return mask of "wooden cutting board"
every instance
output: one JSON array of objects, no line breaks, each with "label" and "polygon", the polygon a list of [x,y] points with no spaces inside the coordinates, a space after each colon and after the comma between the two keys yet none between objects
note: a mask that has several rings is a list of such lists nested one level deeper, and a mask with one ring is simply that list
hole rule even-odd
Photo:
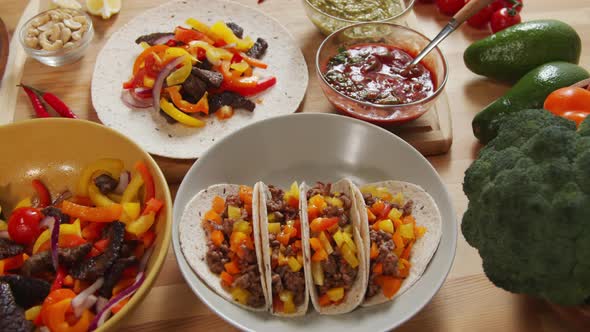
[{"label": "wooden cutting board", "polygon": [[[61,97],[81,118],[98,121],[98,117],[92,106],[90,95],[90,83],[97,54],[111,34],[116,31],[132,18],[147,9],[159,5],[163,1],[152,0],[125,2],[119,14],[106,21],[94,16],[95,37],[85,56],[79,62],[56,68],[45,66],[31,59],[26,60],[23,72],[22,82],[44,90],[50,91]],[[320,89],[314,63],[316,50],[325,37],[318,31],[308,19],[299,1],[289,0],[289,6],[277,6],[269,2],[268,6],[257,6],[255,0],[236,0],[240,3],[259,9],[279,20],[293,35],[304,55],[308,66],[310,80],[307,92],[299,111],[304,112],[335,112],[334,108],[326,99]],[[446,95],[444,93],[434,108],[419,119],[401,126],[387,128],[410,143],[425,155],[441,154],[448,151],[452,142],[452,134],[451,117]],[[192,162],[157,157],[159,164],[168,170],[169,181],[180,180]],[[29,103],[22,91],[18,91],[14,121],[20,121],[34,116]],[[412,11],[406,18],[405,24],[417,28],[419,23]],[[41,8],[47,8],[47,0],[41,0]],[[180,22],[171,22],[171,28]]]},{"label": "wooden cutting board", "polygon": [[9,52],[9,37],[8,32],[3,20],[0,17],[0,84],[5,71],[5,70]]}]

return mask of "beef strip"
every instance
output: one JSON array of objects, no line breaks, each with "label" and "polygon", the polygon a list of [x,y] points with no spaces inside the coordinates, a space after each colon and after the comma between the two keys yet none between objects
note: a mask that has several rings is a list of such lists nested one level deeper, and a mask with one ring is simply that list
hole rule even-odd
[{"label": "beef strip", "polygon": [[213,66],[206,58],[205,60],[198,62],[197,63],[195,66],[201,69],[207,70],[211,70],[213,67]]},{"label": "beef strip", "polygon": [[0,276],[0,283],[5,283],[9,284],[13,295],[17,304],[25,309],[36,305],[42,303],[49,293],[51,286],[49,282],[41,279],[25,277],[17,274]]},{"label": "beef strip", "polygon": [[99,295],[106,298],[111,298],[113,289],[116,284],[120,280],[124,270],[128,267],[138,262],[135,256],[129,256],[131,257],[117,259],[105,275],[103,284],[99,290]]},{"label": "beef strip", "polygon": [[233,22],[227,22],[226,25],[231,29],[235,36],[241,39],[242,37],[243,39],[243,33],[244,31],[242,27],[237,24]]},{"label": "beef strip", "polygon": [[168,32],[156,32],[158,33],[153,33],[145,35],[138,37],[135,41],[136,44],[140,44],[141,42],[145,42],[151,46],[155,45],[155,42],[159,39],[165,36],[174,36],[174,33]]},{"label": "beef strip", "polygon": [[0,238],[0,259],[4,259],[10,257],[15,256],[24,252],[25,250],[24,246],[17,244],[14,242],[8,239],[2,238]]},{"label": "beef strip", "polygon": [[134,252],[137,247],[141,242],[142,241],[136,240],[128,240],[123,243],[120,253],[120,258],[125,258],[130,257],[134,255]]},{"label": "beef strip", "polygon": [[239,287],[248,291],[249,293],[247,304],[252,307],[257,308],[264,306],[266,302],[262,286],[262,279],[259,272],[257,264],[255,264],[245,271],[241,272],[235,279],[232,285],[234,287]]},{"label": "beef strip", "polygon": [[0,282],[0,331],[21,332],[29,332],[33,330],[34,326],[32,322],[25,319],[24,311],[18,307],[14,297],[11,291],[11,288],[9,284],[4,282]]},{"label": "beef strip", "polygon": [[60,223],[69,223],[70,219],[69,215],[62,213],[61,209],[57,208],[53,206],[50,206],[43,209],[42,212],[44,216],[51,216],[57,218],[55,219],[59,219]]},{"label": "beef strip", "polygon": [[407,216],[412,214],[413,205],[413,201],[412,200],[408,200],[404,205],[402,208],[403,212],[403,216]]},{"label": "beef strip", "polygon": [[329,183],[325,184],[321,182],[317,182],[315,186],[309,189],[306,194],[308,200],[312,197],[319,194],[320,195],[324,195],[329,196],[331,191],[331,183]]},{"label": "beef strip", "polygon": [[202,79],[195,75],[191,71],[191,75],[182,83],[181,95],[182,93],[183,98],[191,103],[195,103],[200,100],[207,90],[207,84]]},{"label": "beef strip", "polygon": [[223,81],[223,75],[220,73],[215,71],[202,69],[196,66],[192,68],[191,74],[199,78],[206,84],[207,88],[213,88],[215,89],[220,87]]},{"label": "beef strip", "polygon": [[118,221],[115,221],[108,226],[103,230],[108,240],[108,245],[104,252],[98,256],[87,259],[70,268],[70,274],[75,278],[90,282],[92,282],[103,276],[119,257],[124,238],[125,230],[125,224]]},{"label": "beef strip", "polygon": [[256,108],[256,104],[247,98],[237,93],[229,91],[225,91],[218,94],[209,94],[208,100],[210,108],[210,113],[214,112],[218,110],[223,106],[230,106],[236,109],[243,109],[251,112]]},{"label": "beef strip", "polygon": [[[22,275],[28,277],[41,274],[50,271],[54,271],[50,249],[31,256],[25,261],[20,271]],[[60,263],[66,266],[71,266],[75,265],[87,255],[92,248],[92,243],[86,243],[77,247],[67,248],[58,248],[58,259]]]},{"label": "beef strip", "polygon": [[371,195],[373,194],[368,193],[364,193],[363,196],[364,201],[366,206],[372,206],[376,201],[376,199]]},{"label": "beef strip", "polygon": [[268,43],[263,39],[261,38],[257,38],[257,39],[253,46],[246,53],[247,56],[258,59],[261,59],[264,55],[268,47]]},{"label": "beef strip", "polygon": [[94,180],[95,185],[97,186],[100,192],[104,195],[106,195],[114,191],[118,184],[118,180],[111,177],[110,175],[106,174],[102,174],[97,177]]}]

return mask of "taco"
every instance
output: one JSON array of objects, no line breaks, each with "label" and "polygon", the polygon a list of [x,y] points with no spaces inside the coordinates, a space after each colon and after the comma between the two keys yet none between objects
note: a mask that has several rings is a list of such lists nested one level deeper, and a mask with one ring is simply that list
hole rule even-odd
[{"label": "taco", "polygon": [[270,308],[273,315],[293,317],[303,315],[307,312],[309,297],[307,290],[305,276],[309,271],[305,268],[302,244],[302,237],[300,211],[299,188],[296,182],[291,185],[290,189],[286,192],[274,186],[260,182],[255,185],[254,193],[259,195],[261,245],[263,252],[263,258],[265,274],[266,290],[268,297],[272,304]]},{"label": "taco", "polygon": [[362,302],[367,284],[366,253],[363,235],[368,233],[366,224],[361,224],[358,211],[359,207],[353,191],[354,185],[349,180],[345,179],[331,185],[318,182],[314,187],[310,188],[302,184],[300,194],[302,203],[301,210],[308,213],[302,213],[302,225],[304,252],[306,267],[310,272],[306,277],[307,284],[314,307],[321,314],[337,314],[350,312]]},{"label": "taco", "polygon": [[362,186],[360,190],[355,187],[355,198],[360,206],[361,223],[369,226],[369,236],[365,238],[365,249],[369,253],[366,263],[366,268],[368,272],[368,283],[362,306],[370,306],[386,302],[400,295],[408,289],[420,278],[437,249],[442,233],[442,218],[434,199],[424,189],[411,183],[396,181],[383,181]]},{"label": "taco", "polygon": [[181,249],[190,266],[205,283],[222,297],[244,308],[255,311],[267,311],[269,303],[265,289],[264,272],[262,266],[262,252],[259,239],[258,208],[258,198],[250,187],[231,184],[217,184],[201,191],[191,200],[185,209],[179,226]]}]

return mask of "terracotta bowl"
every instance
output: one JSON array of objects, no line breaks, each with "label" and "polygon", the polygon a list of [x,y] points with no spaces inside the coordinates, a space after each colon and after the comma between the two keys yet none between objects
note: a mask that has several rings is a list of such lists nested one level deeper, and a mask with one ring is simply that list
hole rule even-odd
[{"label": "terracotta bowl", "polygon": [[156,197],[165,202],[164,209],[159,215],[156,228],[157,233],[154,251],[147,265],[145,281],[124,308],[105,322],[97,331],[109,331],[120,325],[133,309],[137,307],[150,290],[162,266],[170,244],[172,219],[172,203],[169,189],[163,174],[152,157],[129,139],[115,131],[93,122],[58,118],[30,120],[0,127],[0,154],[2,158],[0,165],[0,203],[8,214],[19,199],[33,195],[32,179],[39,178],[50,188],[53,197],[67,188],[75,192],[78,176],[85,165],[101,158],[118,158],[125,162],[125,169],[130,169],[137,160],[144,160],[153,173],[156,190]]}]

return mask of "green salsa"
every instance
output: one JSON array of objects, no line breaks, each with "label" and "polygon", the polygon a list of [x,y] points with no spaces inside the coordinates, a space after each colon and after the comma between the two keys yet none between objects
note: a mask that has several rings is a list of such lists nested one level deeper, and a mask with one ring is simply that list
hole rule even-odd
[{"label": "green salsa", "polygon": [[384,20],[395,16],[403,11],[401,0],[317,0],[308,0],[312,5],[329,15],[343,19],[357,21],[375,21]]}]

